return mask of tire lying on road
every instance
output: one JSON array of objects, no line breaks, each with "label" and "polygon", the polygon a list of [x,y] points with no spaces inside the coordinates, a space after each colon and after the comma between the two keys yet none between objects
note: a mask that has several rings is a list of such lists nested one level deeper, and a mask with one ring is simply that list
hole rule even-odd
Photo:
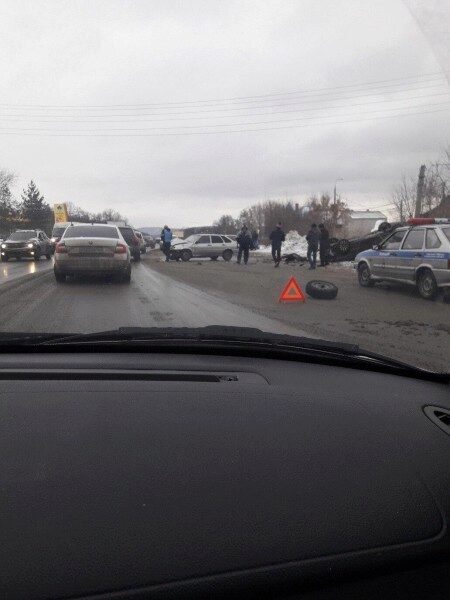
[{"label": "tire lying on road", "polygon": [[331,282],[316,280],[312,280],[307,283],[305,290],[307,294],[311,297],[319,299],[332,299],[336,298],[338,291],[338,287]]}]

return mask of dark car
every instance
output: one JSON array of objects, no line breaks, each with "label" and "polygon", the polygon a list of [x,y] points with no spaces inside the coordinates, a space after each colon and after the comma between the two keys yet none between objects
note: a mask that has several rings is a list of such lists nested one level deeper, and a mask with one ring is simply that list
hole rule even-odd
[{"label": "dark car", "polygon": [[54,251],[52,243],[43,230],[18,230],[9,236],[6,240],[1,243],[1,260],[6,262],[11,258],[18,260],[25,258],[32,258],[36,261],[45,256],[49,261]]},{"label": "dark car", "polygon": [[120,226],[119,228],[120,232],[128,245],[130,249],[131,255],[135,262],[140,261],[141,257],[141,243],[135,234],[135,232],[132,227],[126,226]]},{"label": "dark car", "polygon": [[142,233],[146,246],[152,249],[156,248],[155,247],[155,241],[154,237],[148,234],[144,233]]},{"label": "dark car", "polygon": [[401,225],[401,223],[391,223],[384,222],[379,225],[378,231],[372,232],[363,236],[347,239],[342,239],[330,238],[330,250],[331,258],[332,262],[351,261],[362,251],[372,249],[374,245],[381,243],[388,235]]}]

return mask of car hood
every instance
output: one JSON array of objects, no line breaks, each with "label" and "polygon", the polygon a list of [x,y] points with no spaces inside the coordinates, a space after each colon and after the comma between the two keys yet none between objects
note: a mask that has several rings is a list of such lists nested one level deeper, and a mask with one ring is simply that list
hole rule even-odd
[{"label": "car hood", "polygon": [[28,238],[30,239],[22,240],[4,240],[2,243],[15,245],[20,244],[26,244],[32,242],[36,242],[38,241],[37,238]]}]

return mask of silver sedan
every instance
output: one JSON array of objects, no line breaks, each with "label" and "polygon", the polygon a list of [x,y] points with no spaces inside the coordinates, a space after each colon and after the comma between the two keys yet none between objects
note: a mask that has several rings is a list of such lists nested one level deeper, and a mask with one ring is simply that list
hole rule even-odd
[{"label": "silver sedan", "polygon": [[95,224],[77,225],[67,227],[60,241],[55,247],[55,256],[54,273],[57,282],[64,282],[67,275],[113,275],[116,280],[129,283],[131,278],[131,264],[130,249],[116,226]]}]

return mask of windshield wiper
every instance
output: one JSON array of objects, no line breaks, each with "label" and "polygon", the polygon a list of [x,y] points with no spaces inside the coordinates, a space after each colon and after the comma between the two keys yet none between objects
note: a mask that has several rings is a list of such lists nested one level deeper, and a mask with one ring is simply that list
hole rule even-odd
[{"label": "windshield wiper", "polygon": [[0,344],[19,345],[25,349],[86,350],[97,350],[101,348],[126,351],[136,348],[147,351],[194,352],[223,352],[251,356],[263,356],[267,358],[281,358],[293,360],[302,360],[319,361],[357,368],[382,371],[445,382],[450,382],[450,374],[428,371],[382,355],[361,349],[358,345],[348,344],[306,337],[270,333],[254,328],[222,326],[208,326],[197,328],[122,327],[114,330],[83,334],[3,334],[0,338]]}]

